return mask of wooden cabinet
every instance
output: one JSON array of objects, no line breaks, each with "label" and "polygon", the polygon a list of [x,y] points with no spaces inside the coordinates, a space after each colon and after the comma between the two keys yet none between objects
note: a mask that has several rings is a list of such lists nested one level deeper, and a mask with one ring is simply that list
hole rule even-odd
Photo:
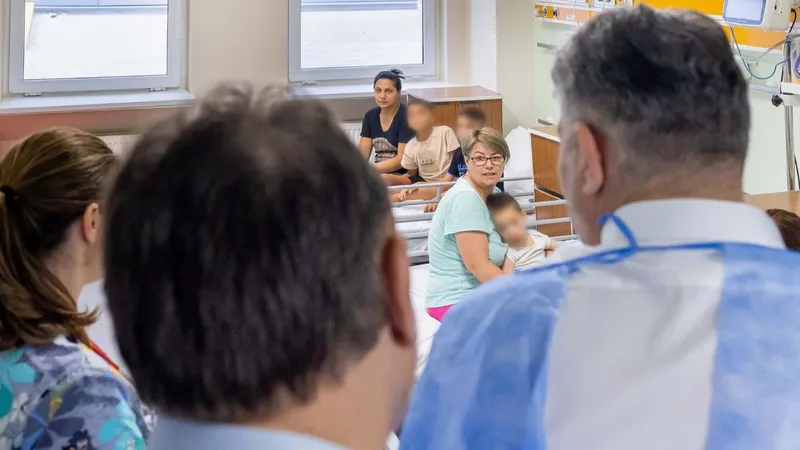
[{"label": "wooden cabinet", "polygon": [[[531,145],[534,179],[536,185],[535,198],[536,202],[563,200],[558,173],[558,164],[560,145],[560,141],[557,135],[557,127],[552,126],[530,128],[531,138]],[[564,218],[569,216],[566,204],[557,206],[543,207],[536,208],[536,216],[538,220]],[[570,222],[539,226],[538,230],[550,236],[563,236],[573,234]]]},{"label": "wooden cabinet", "polygon": [[531,145],[534,179],[537,186],[552,193],[559,195],[561,191],[560,182],[558,176],[558,163],[560,144],[555,126],[550,127],[538,127],[531,130]]},{"label": "wooden cabinet", "polygon": [[[568,209],[566,205],[560,205],[556,206],[535,207],[536,220],[557,219],[569,217]],[[551,237],[566,236],[573,234],[572,227],[570,222],[561,223],[537,226],[537,230]],[[544,202],[548,201],[563,200],[561,198],[554,196],[544,191],[537,189],[534,194],[534,198],[535,202]]]},{"label": "wooden cabinet", "polygon": [[415,89],[408,92],[411,101],[418,99],[433,103],[437,125],[445,125],[455,129],[458,111],[466,107],[478,107],[486,113],[487,119],[487,126],[502,131],[503,127],[502,112],[502,97],[497,93],[479,86],[467,86],[463,87]]},{"label": "wooden cabinet", "polygon": [[772,209],[783,209],[792,212],[796,214],[800,214],[800,192],[796,191],[790,191],[788,192],[781,192],[772,194],[752,195],[748,195],[744,197],[745,202],[765,210]]}]

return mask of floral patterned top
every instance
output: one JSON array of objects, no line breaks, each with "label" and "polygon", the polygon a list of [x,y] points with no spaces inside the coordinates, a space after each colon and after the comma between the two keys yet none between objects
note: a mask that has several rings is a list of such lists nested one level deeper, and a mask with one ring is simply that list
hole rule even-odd
[{"label": "floral patterned top", "polygon": [[54,344],[45,346],[24,346],[18,349],[0,352],[0,449],[31,450],[145,450],[145,442],[150,430],[150,416],[130,384],[121,376],[90,361],[89,349],[61,337]]}]

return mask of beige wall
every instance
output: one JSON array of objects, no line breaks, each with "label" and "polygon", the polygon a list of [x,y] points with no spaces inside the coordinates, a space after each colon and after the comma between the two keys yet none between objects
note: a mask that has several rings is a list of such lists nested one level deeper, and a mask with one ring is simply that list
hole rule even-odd
[{"label": "beige wall", "polygon": [[[751,138],[748,156],[745,167],[744,186],[745,191],[752,194],[768,193],[786,190],[786,168],[784,110],[771,105],[771,94],[751,90],[750,97],[752,115]],[[541,119],[555,122],[560,115],[553,94],[553,84],[550,78],[550,72],[556,59],[556,52],[535,47],[529,62],[533,64],[535,89],[530,95],[531,103],[529,112],[526,105],[511,105],[516,111],[533,114],[533,120]],[[561,47],[576,30],[574,26],[550,24],[534,20],[534,41]],[[779,56],[764,58],[760,71],[764,71],[778,61]],[[528,61],[504,66],[503,72],[514,71],[517,66],[523,71]],[[795,134],[800,140],[800,113],[795,121]],[[503,25],[518,23],[508,19]],[[520,85],[518,80],[511,85]],[[506,94],[506,102],[511,94]]]},{"label": "beige wall", "polygon": [[191,0],[189,8],[189,34],[188,87],[192,93],[201,94],[221,81],[234,80],[243,80],[261,84],[287,82],[288,64],[288,0]]},{"label": "beige wall", "polygon": [[[232,0],[224,2],[211,0],[189,0],[188,15],[187,89],[199,96],[220,82],[238,80],[259,84],[286,83],[288,71],[288,0]],[[0,116],[0,142],[19,138],[34,130],[56,125],[84,126],[92,131],[137,131],[175,111],[153,110],[130,110],[99,113],[40,114],[13,116]],[[467,44],[469,29],[468,15],[470,3],[495,0],[439,0],[439,28],[442,38],[440,44],[440,78],[449,82],[466,84],[474,82],[469,65],[471,56]],[[365,110],[373,104],[369,99],[337,100],[328,102],[342,121],[360,120]],[[6,8],[10,0],[0,0],[0,6]],[[0,55],[0,61],[7,56]]]}]

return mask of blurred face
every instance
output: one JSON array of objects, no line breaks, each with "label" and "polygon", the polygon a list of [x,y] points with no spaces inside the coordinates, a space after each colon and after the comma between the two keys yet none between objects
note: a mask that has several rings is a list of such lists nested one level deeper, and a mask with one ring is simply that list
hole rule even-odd
[{"label": "blurred face", "polygon": [[400,93],[395,86],[394,82],[392,80],[384,79],[379,79],[375,84],[374,89],[376,104],[382,109],[394,107],[400,103]]},{"label": "blurred face", "polygon": [[456,124],[456,133],[458,138],[461,143],[465,142],[471,136],[473,132],[481,128],[482,128],[483,124],[478,121],[473,120],[465,116],[458,116]]},{"label": "blurred face", "polygon": [[500,179],[503,172],[506,161],[502,154],[477,142],[473,148],[471,153],[467,158],[467,169],[470,179],[477,185],[485,188],[494,187]]},{"label": "blurred face", "polygon": [[574,228],[584,242],[590,245],[596,245],[600,243],[600,229],[599,220],[603,213],[603,202],[602,195],[606,180],[605,165],[603,157],[605,150],[601,148],[599,136],[585,123],[563,120],[559,127],[559,135],[561,142],[559,157],[559,174],[563,193],[568,201],[568,207]]},{"label": "blurred face", "polygon": [[493,213],[492,218],[495,224],[496,229],[506,243],[514,247],[520,247],[525,245],[528,233],[526,227],[526,215],[512,206],[509,206]]},{"label": "blurred face", "polygon": [[426,106],[413,104],[408,107],[408,123],[411,129],[416,132],[432,130],[434,123],[434,114]]}]

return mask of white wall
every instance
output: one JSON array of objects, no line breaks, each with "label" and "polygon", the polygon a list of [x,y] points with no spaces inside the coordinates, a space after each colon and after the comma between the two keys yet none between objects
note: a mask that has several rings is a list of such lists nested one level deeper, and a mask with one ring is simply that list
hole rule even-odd
[{"label": "white wall", "polygon": [[[771,94],[752,90],[750,97],[752,116],[751,139],[744,177],[744,190],[752,194],[786,191],[786,173],[784,108],[775,108],[771,103]],[[531,97],[531,106],[509,101],[509,107],[525,121],[530,114],[533,120],[522,123],[533,124],[539,119],[555,122],[560,115],[553,94],[553,84],[550,78],[550,72],[556,59],[556,51],[535,48],[529,61],[514,63],[512,58],[502,68],[503,72],[525,72],[532,62],[535,89]],[[555,46],[560,47],[577,30],[574,26],[554,24],[535,21],[532,27],[535,41]],[[500,29],[510,26],[523,27],[521,21],[509,18],[499,23]],[[771,57],[765,59],[759,68],[753,69],[762,72],[777,61]],[[800,110],[797,110],[797,119],[795,123],[795,134],[800,140]],[[504,101],[508,101],[512,93],[500,90],[504,95]],[[513,81],[510,86],[520,86],[520,81]]]},{"label": "white wall", "polygon": [[[498,45],[496,27],[497,9],[496,0],[466,0],[468,4],[468,19],[469,23],[468,34],[462,42],[467,43],[469,50],[469,63],[470,83],[482,86],[492,90],[498,90]],[[498,0],[501,2],[509,0]]]},{"label": "white wall", "polygon": [[504,95],[503,102],[504,106],[503,123],[506,133],[520,125],[528,127],[535,125],[534,93],[538,86],[534,83],[536,63],[533,56],[537,48],[534,29],[535,11],[531,3],[524,1],[497,1],[497,90]]}]

